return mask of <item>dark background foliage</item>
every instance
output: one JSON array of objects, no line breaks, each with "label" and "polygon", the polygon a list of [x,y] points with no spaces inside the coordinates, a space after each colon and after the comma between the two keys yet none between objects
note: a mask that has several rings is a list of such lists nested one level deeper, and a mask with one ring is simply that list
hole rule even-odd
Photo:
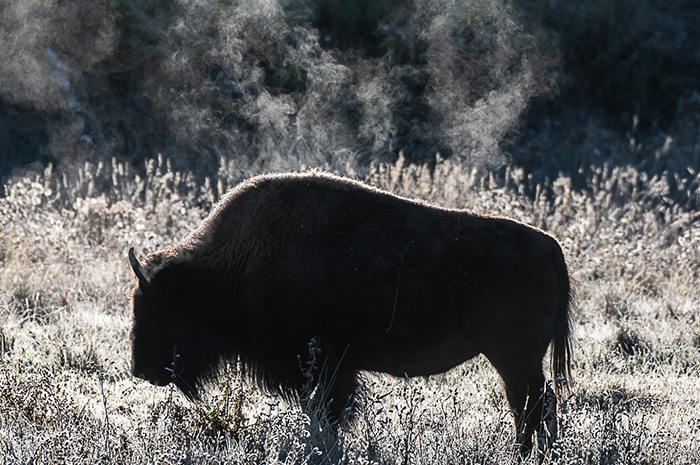
[{"label": "dark background foliage", "polygon": [[565,173],[584,180],[592,166],[630,164],[649,172],[698,170],[700,162],[700,5],[693,1],[629,0],[579,2],[519,0],[513,2],[425,0],[227,0],[200,2],[161,0],[0,1],[0,178],[5,182],[12,173],[52,163],[67,171],[86,161],[107,161],[113,157],[135,162],[162,154],[177,168],[210,177],[224,164],[233,164],[244,174],[312,165],[362,174],[371,162],[394,161],[402,151],[408,161],[422,163],[453,156],[478,169],[497,170],[508,164],[520,165],[539,179]]}]

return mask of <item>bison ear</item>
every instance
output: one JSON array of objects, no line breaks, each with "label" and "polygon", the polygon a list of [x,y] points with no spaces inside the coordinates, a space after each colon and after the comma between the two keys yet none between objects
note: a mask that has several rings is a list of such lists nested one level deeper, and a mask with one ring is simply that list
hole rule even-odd
[{"label": "bison ear", "polygon": [[128,254],[130,263],[133,270],[135,274],[139,281],[141,288],[145,288],[149,287],[150,283],[149,279],[146,276],[143,268],[137,259],[134,252],[134,247],[130,247]]}]

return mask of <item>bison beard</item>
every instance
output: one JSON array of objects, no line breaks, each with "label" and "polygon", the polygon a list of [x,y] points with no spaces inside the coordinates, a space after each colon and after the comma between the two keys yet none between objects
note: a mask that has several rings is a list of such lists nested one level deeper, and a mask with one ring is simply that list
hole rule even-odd
[{"label": "bison beard", "polygon": [[399,376],[423,376],[443,372],[479,354],[484,354],[500,374],[515,419],[516,439],[524,455],[531,451],[533,431],[542,432],[546,392],[542,361],[552,342],[552,374],[557,381],[569,379],[570,357],[569,327],[570,283],[560,245],[548,234],[513,220],[447,209],[393,195],[358,182],[317,171],[259,176],[242,183],[228,193],[195,231],[179,244],[149,255],[141,265],[131,249],[128,256],[138,282],[133,292],[132,374],[161,386],[173,381],[190,399],[197,399],[203,386],[217,375],[221,363],[239,357],[250,377],[263,388],[296,399],[308,382],[298,361],[308,353],[308,342],[316,337],[321,362],[313,375],[326,394],[331,420],[339,420],[356,390],[358,371],[367,370]]}]

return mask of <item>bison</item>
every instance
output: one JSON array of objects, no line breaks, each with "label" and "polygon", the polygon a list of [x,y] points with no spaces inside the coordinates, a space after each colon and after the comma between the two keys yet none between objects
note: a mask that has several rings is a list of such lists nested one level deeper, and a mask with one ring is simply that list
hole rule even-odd
[{"label": "bison", "polygon": [[133,291],[132,374],[161,387],[172,381],[188,398],[197,399],[203,387],[217,375],[224,361],[238,358],[253,381],[262,388],[295,399],[308,381],[298,358],[308,353],[308,343],[313,338],[324,361],[313,375],[324,388],[330,420],[341,419],[358,386],[358,372],[365,370],[399,376],[425,376],[444,372],[482,353],[500,374],[515,421],[516,439],[524,455],[531,450],[533,431],[542,432],[545,407],[543,359],[551,342],[551,367],[555,381],[570,378],[570,279],[559,242],[543,231],[506,218],[440,207],[394,195],[360,182],[318,171],[257,176],[241,183],[225,195],[199,227],[180,243],[149,255],[141,265],[130,248],[129,259],[138,281]]}]

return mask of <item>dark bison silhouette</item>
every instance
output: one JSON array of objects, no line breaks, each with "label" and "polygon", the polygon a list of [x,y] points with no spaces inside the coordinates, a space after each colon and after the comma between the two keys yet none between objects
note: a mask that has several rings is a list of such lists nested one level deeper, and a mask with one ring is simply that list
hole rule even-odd
[{"label": "dark bison silhouette", "polygon": [[544,392],[543,358],[552,341],[552,374],[556,380],[570,377],[570,282],[559,242],[545,232],[510,219],[443,208],[390,194],[359,182],[318,171],[257,176],[231,189],[195,231],[179,244],[149,255],[141,265],[131,249],[128,256],[139,282],[133,290],[132,373],[158,386],[174,382],[187,397],[197,399],[203,386],[215,376],[224,361],[239,357],[248,375],[261,387],[294,399],[309,380],[298,360],[309,354],[308,344],[313,338],[322,359],[314,379],[323,386],[331,420],[340,418],[358,386],[358,371],[365,370],[400,376],[424,376],[444,372],[479,354],[484,354],[501,376],[516,425],[517,439],[524,454],[532,447],[532,432],[543,430]]}]

